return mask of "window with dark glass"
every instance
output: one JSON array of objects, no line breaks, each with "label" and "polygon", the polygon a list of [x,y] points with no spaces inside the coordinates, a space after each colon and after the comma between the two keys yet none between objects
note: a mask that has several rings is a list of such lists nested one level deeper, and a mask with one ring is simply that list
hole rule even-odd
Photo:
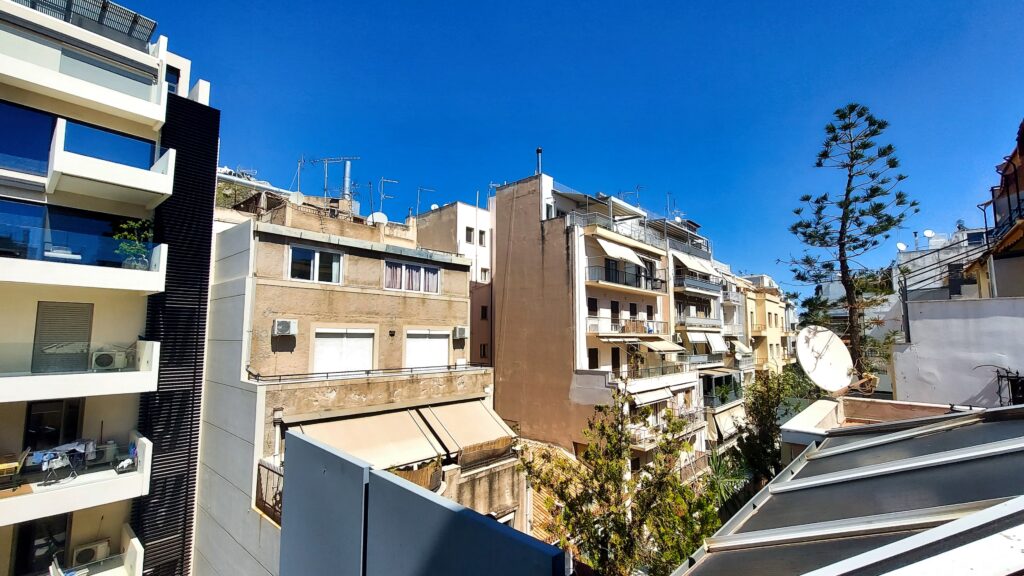
[{"label": "window with dark glass", "polygon": [[619,318],[620,312],[619,302],[614,300],[610,301],[611,316],[613,320],[617,320]]},{"label": "window with dark glass", "polygon": [[587,308],[589,316],[598,316],[598,302],[596,298],[592,298],[588,297],[587,300]]},{"label": "window with dark glass", "polygon": [[50,151],[56,119],[53,115],[5,102],[0,101],[0,164],[0,168],[36,175],[47,175]]},{"label": "window with dark glass", "polygon": [[634,320],[638,317],[638,303],[629,303],[629,310],[630,318]]},{"label": "window with dark glass", "polygon": [[180,70],[172,66],[166,66],[165,79],[167,84],[168,92],[176,94],[178,93],[178,85],[180,81]]},{"label": "window with dark glass", "polygon": [[480,344],[479,352],[479,356],[482,358],[486,358],[487,356],[487,344]]},{"label": "window with dark glass", "polygon": [[612,371],[617,374],[620,370],[621,366],[620,349],[614,346],[611,350],[611,357]]},{"label": "window with dark glass", "polygon": [[595,370],[599,368],[599,350],[596,348],[588,348],[588,369]]},{"label": "window with dark glass", "polygon": [[653,320],[654,318],[654,309],[652,305],[647,305],[646,308],[646,319],[649,320]]},{"label": "window with dark glass", "polygon": [[474,244],[474,234],[475,230],[471,227],[465,227],[465,241],[470,244]]},{"label": "window with dark glass", "polygon": [[313,280],[313,274],[315,255],[315,251],[310,249],[297,247],[291,247],[290,279]]},{"label": "window with dark glass", "polygon": [[488,306],[481,306],[481,310],[480,317],[481,320],[487,320],[488,318]]},{"label": "window with dark glass", "polygon": [[330,283],[339,283],[341,279],[341,269],[342,257],[339,253],[296,246],[291,246],[290,251],[291,259],[290,264],[289,277],[293,279]]}]

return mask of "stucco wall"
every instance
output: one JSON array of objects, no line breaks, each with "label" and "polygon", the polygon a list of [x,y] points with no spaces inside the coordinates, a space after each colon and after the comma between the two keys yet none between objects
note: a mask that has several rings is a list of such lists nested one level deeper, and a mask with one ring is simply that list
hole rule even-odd
[{"label": "stucco wall", "polygon": [[1024,367],[1024,297],[909,302],[911,343],[894,346],[894,399],[898,400],[946,404],[951,403],[979,406],[999,406],[999,396],[995,374],[990,364],[1021,371]]},{"label": "stucco wall", "polygon": [[499,189],[496,200],[494,305],[495,331],[495,408],[503,418],[519,425],[519,432],[524,437],[551,442],[570,450],[573,440],[581,441],[587,418],[594,412],[592,406],[573,405],[569,400],[574,374],[574,351],[573,258],[563,217],[541,222],[541,178],[550,183],[550,177],[534,177]]},{"label": "stucco wall", "polygon": [[420,215],[417,219],[418,242],[421,247],[455,253],[458,247],[457,239],[457,204],[453,203]]},{"label": "stucco wall", "polygon": [[468,471],[457,469],[445,478],[447,485],[443,495],[482,514],[492,514],[497,518],[511,512],[515,513],[513,528],[526,532],[525,492],[525,473],[518,469],[518,461],[514,458],[503,462]]}]

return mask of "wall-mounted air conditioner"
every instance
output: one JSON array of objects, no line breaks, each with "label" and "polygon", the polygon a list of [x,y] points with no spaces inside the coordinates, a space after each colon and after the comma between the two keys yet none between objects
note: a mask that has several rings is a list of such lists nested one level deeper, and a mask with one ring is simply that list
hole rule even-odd
[{"label": "wall-mounted air conditioner", "polygon": [[456,326],[453,330],[453,339],[464,339],[468,338],[469,330],[468,326]]},{"label": "wall-mounted air conditioner", "polygon": [[112,370],[127,368],[127,354],[122,351],[98,351],[91,354],[91,370]]},{"label": "wall-mounted air conditioner", "polygon": [[273,325],[273,329],[272,336],[294,336],[298,334],[298,321],[294,319],[275,319]]},{"label": "wall-mounted air conditioner", "polygon": [[105,539],[74,548],[73,563],[76,566],[105,559],[110,555],[109,539]]}]

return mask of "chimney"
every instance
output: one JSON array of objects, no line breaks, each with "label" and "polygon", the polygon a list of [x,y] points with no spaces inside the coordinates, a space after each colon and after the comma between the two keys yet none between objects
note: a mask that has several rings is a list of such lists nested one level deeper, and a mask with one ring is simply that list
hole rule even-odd
[{"label": "chimney", "polygon": [[538,147],[536,150],[536,174],[539,175],[542,173],[542,148]]},{"label": "chimney", "polygon": [[351,199],[351,160],[346,159],[344,162],[344,169],[343,192],[343,198],[349,200]]}]

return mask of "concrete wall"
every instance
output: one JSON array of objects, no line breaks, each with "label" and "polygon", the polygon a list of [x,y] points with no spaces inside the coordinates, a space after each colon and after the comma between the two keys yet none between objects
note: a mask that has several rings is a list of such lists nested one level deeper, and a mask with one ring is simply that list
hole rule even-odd
[{"label": "concrete wall", "polygon": [[587,418],[593,413],[593,407],[570,403],[570,391],[574,378],[574,322],[576,318],[573,302],[574,287],[572,278],[574,257],[569,245],[571,239],[562,217],[542,222],[542,178],[550,186],[550,178],[542,175],[498,189],[496,202],[494,306],[495,330],[495,409],[503,418],[518,425],[520,434],[525,437],[550,442],[571,450],[573,440],[581,441]]},{"label": "concrete wall", "polygon": [[498,576],[550,576],[564,574],[564,554],[557,549],[516,531],[388,473],[369,470],[369,466],[327,446],[300,435],[288,433],[289,465],[286,471],[286,485],[300,489],[285,491],[282,537],[282,576],[325,574],[380,576],[399,574],[412,576],[437,574],[466,575],[486,574]]},{"label": "concrete wall", "polygon": [[526,532],[527,528],[526,497],[526,483],[525,472],[519,469],[518,461],[515,457],[486,466],[469,470],[456,468],[445,476],[446,488],[442,495],[480,513],[500,518],[510,513],[515,513],[513,525],[515,529]]},{"label": "concrete wall", "polygon": [[998,406],[1000,399],[995,373],[989,364],[1020,371],[1024,368],[1024,298],[996,298],[909,302],[911,343],[894,346],[894,399],[899,400],[945,404],[950,403],[979,406]]},{"label": "concrete wall", "polygon": [[[474,363],[492,364],[495,355],[492,335],[494,316],[493,293],[493,283],[471,283],[470,294],[471,306],[469,352],[470,361]],[[483,307],[487,307],[487,317],[483,319],[481,312]],[[486,356],[481,354],[481,345],[486,345]]]}]

